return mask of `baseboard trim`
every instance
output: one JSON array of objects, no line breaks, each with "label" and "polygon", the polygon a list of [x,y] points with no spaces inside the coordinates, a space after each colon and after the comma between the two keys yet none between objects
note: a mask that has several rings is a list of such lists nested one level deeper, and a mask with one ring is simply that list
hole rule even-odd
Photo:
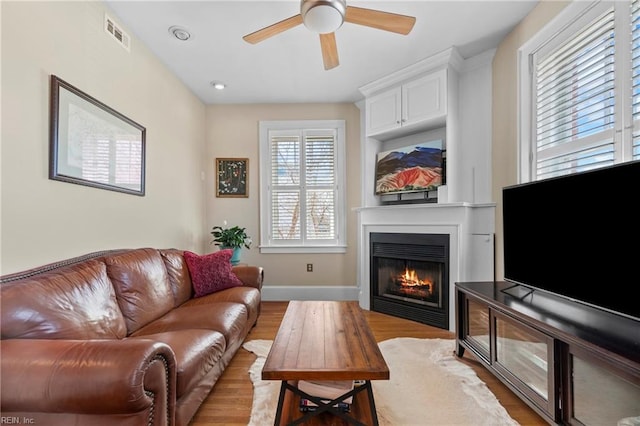
[{"label": "baseboard trim", "polygon": [[279,301],[302,300],[331,300],[336,301],[359,300],[359,287],[335,286],[262,286],[262,301]]}]

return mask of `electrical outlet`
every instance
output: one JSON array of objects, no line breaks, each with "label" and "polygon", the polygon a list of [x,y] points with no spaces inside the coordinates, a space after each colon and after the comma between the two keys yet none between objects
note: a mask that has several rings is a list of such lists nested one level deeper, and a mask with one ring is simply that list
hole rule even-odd
[{"label": "electrical outlet", "polygon": [[313,264],[309,263],[305,266],[307,267],[307,272],[313,272]]}]

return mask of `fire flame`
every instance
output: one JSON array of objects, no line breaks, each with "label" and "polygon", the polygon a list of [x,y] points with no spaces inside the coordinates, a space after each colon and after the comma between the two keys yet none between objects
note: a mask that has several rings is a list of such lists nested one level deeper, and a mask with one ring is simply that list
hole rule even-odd
[{"label": "fire flame", "polygon": [[421,280],[418,276],[415,270],[410,270],[406,267],[404,272],[399,278],[400,284],[403,286],[427,286],[432,287],[433,283],[431,280]]}]

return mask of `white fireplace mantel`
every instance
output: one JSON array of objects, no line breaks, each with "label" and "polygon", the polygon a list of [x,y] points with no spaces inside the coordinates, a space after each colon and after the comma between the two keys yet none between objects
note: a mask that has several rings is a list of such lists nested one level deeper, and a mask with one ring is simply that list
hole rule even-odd
[{"label": "white fireplace mantel", "polygon": [[370,234],[376,232],[446,234],[450,235],[449,272],[449,329],[454,332],[455,322],[455,301],[454,296],[455,282],[464,281],[482,281],[494,279],[494,229],[495,203],[474,204],[463,202],[451,203],[413,204],[385,206],[363,207],[355,209],[358,216],[358,269],[359,304],[364,309],[370,310],[370,266],[369,262]]}]

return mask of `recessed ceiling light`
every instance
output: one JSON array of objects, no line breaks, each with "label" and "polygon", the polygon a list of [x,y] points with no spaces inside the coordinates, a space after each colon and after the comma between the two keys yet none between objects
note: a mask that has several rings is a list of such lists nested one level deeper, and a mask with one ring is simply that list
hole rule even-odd
[{"label": "recessed ceiling light", "polygon": [[173,26],[169,28],[169,33],[171,34],[177,39],[181,41],[186,41],[190,39],[191,35],[188,30],[182,27],[177,26]]},{"label": "recessed ceiling light", "polygon": [[215,89],[219,90],[223,90],[226,86],[224,83],[220,82],[212,81],[211,84]]}]

